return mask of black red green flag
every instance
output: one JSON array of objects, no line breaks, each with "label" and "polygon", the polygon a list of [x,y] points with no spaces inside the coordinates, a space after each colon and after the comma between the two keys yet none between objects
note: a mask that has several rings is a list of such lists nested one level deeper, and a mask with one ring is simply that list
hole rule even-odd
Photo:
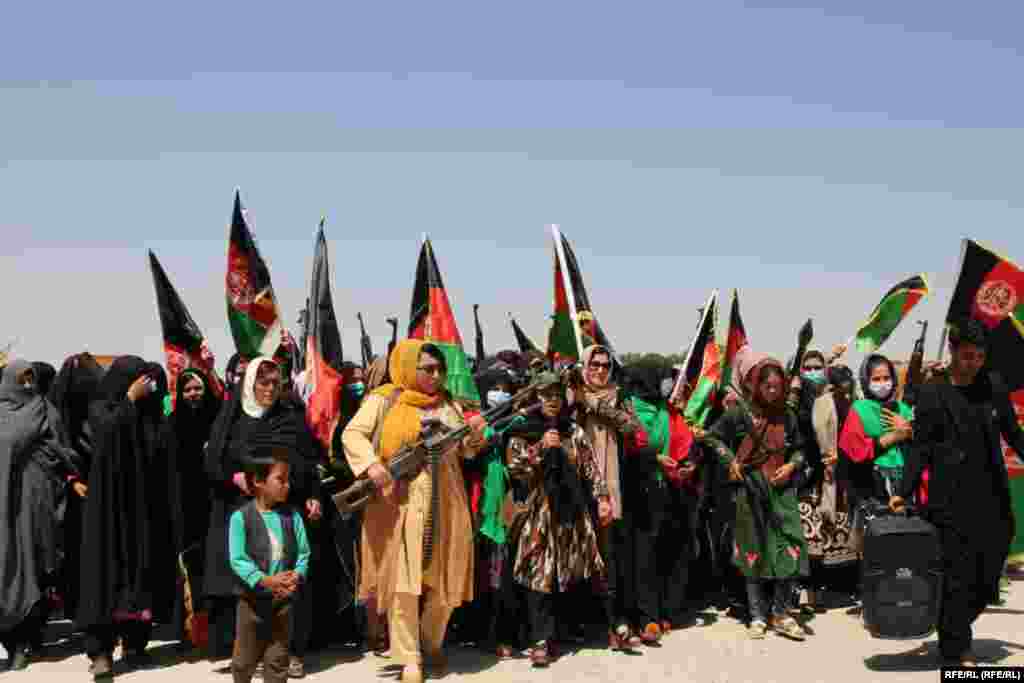
[{"label": "black red green flag", "polygon": [[465,403],[478,404],[480,399],[450,304],[430,241],[425,237],[418,261],[407,337],[431,342],[440,348],[446,359],[448,370],[446,388],[453,397]]},{"label": "black red green flag", "polygon": [[732,296],[729,324],[726,340],[725,352],[723,362],[721,387],[726,388],[731,386],[733,373],[735,368],[735,361],[738,351],[749,343],[746,331],[741,317],[737,291],[734,288]]},{"label": "black red green flag", "polygon": [[509,317],[519,350],[522,353],[539,350],[532,340],[528,337],[518,324],[510,312]]},{"label": "black red green flag", "polygon": [[583,280],[577,259],[569,243],[556,225],[551,225],[554,253],[554,312],[548,340],[548,355],[553,362],[578,360],[586,347],[596,343],[606,347],[614,353],[614,349],[595,317]]},{"label": "black red green flag", "polygon": [[1013,393],[1024,389],[1024,331],[1024,271],[1013,262],[970,240],[964,240],[961,268],[946,320],[951,329],[966,318],[975,318],[987,327],[990,334],[989,365],[1000,374]]},{"label": "black red green flag", "polygon": [[[989,330],[988,366],[999,374],[1008,386],[1019,421],[1024,424],[1024,349],[1024,270],[1005,257],[970,240],[964,240],[960,272],[947,317],[947,324],[950,330],[967,317],[972,317],[983,323]],[[1003,442],[1004,456],[1009,476],[1013,511],[1017,519],[1024,518],[1024,467],[1010,448]],[[1020,558],[1024,557],[1024,526],[1018,524],[1017,534],[1011,545],[1011,555]]]},{"label": "black red green flag", "polygon": [[213,367],[202,358],[201,349],[204,339],[204,335],[188,311],[183,301],[171,283],[162,266],[153,252],[149,250],[149,256],[162,332],[168,378],[169,394],[173,405],[177,395],[176,389],[179,376],[185,369],[192,368],[202,370],[210,385],[211,390],[218,396],[223,396],[223,386]]},{"label": "black red green flag", "polygon": [[930,293],[925,274],[918,274],[898,283],[887,292],[855,335],[855,348],[862,353],[873,353],[884,343],[918,302]]},{"label": "black red green flag", "polygon": [[316,237],[307,322],[307,334],[305,356],[305,370],[307,387],[306,420],[311,431],[331,458],[332,437],[341,415],[342,362],[343,358],[341,338],[331,296],[328,249],[324,231],[324,221],[321,221]]},{"label": "black red green flag", "polygon": [[261,355],[273,357],[280,344],[283,326],[267,266],[259,252],[246,219],[246,215],[241,203],[239,194],[236,190],[229,241],[226,285],[228,317],[232,334],[238,353],[250,359]]},{"label": "black red green flag", "polygon": [[701,322],[694,340],[690,346],[675,388],[672,395],[672,400],[679,400],[682,396],[684,386],[689,387],[691,391],[685,407],[684,416],[689,423],[700,426],[704,424],[713,407],[721,379],[721,352],[716,338],[718,295],[716,290],[711,295],[703,311]]}]

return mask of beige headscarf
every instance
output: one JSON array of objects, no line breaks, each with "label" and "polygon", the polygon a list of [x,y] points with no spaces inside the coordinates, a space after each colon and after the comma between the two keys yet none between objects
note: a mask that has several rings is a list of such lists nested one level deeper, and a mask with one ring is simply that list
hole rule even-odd
[{"label": "beige headscarf", "polygon": [[611,352],[601,345],[591,345],[584,350],[581,360],[583,365],[584,385],[579,398],[586,409],[583,427],[594,449],[598,468],[607,484],[613,519],[622,519],[622,509],[619,467],[619,435],[614,426],[605,418],[598,415],[602,404],[615,409],[618,392],[617,386],[610,382],[604,387],[596,387],[589,384],[587,377],[590,360],[597,353],[606,353],[611,361]]},{"label": "beige headscarf", "polygon": [[244,376],[242,392],[242,407],[244,412],[249,416],[257,419],[261,418],[267,413],[269,409],[260,405],[255,398],[254,388],[259,369],[262,365],[267,364],[278,367],[277,363],[272,358],[265,356],[260,356],[249,363]]},{"label": "beige headscarf", "polygon": [[[748,343],[738,351],[735,358],[735,370],[732,376],[732,383],[743,392],[747,392],[747,382],[748,376],[757,365],[768,359],[768,355],[754,350]],[[724,403],[730,407],[736,400],[736,394],[733,387],[727,387]]]}]

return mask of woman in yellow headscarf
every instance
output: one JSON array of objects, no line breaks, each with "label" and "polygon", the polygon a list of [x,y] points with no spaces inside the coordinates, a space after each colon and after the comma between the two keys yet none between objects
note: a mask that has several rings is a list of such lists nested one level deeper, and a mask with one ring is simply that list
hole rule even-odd
[{"label": "woman in yellow headscarf", "polygon": [[[423,419],[435,419],[451,429],[466,424],[461,410],[444,390],[447,365],[441,350],[421,340],[407,340],[397,344],[389,359],[390,382],[371,392],[345,430],[341,440],[354,476],[372,478],[381,494],[366,507],[363,525],[362,563],[359,593],[360,600],[375,598],[377,612],[388,614],[392,655],[404,665],[403,682],[418,683],[423,679],[421,640],[431,664],[438,668],[445,666],[441,649],[448,620],[454,608],[473,598],[473,530],[459,459],[473,457],[486,443],[483,418],[473,417],[468,421],[474,431],[442,456],[435,483],[428,468],[407,482],[392,482],[385,467],[388,460],[403,446],[419,439]],[[439,501],[437,519],[430,523],[432,485],[438,486]],[[433,529],[433,543],[424,535]]]}]

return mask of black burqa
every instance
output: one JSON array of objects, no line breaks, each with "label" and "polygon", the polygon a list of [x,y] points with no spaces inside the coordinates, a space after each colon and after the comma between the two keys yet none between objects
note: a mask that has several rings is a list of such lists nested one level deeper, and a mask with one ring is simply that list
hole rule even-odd
[{"label": "black burqa", "polygon": [[[167,623],[177,594],[176,558],[180,545],[180,520],[181,500],[178,488],[177,467],[172,454],[161,443],[162,401],[168,388],[162,367],[129,355],[116,359],[103,378],[95,400],[90,403],[89,418],[95,441],[95,452],[89,477],[89,493],[84,511],[81,568],[81,595],[76,621],[78,627],[87,630],[113,625],[115,612],[151,612],[153,621]],[[133,403],[127,399],[128,388],[144,373],[157,380],[157,391]]]},{"label": "black burqa", "polygon": [[[94,444],[88,418],[88,406],[98,388],[105,371],[88,352],[84,352],[66,358],[49,390],[48,398],[55,407],[60,418],[57,428],[59,440],[63,446],[72,449],[77,467],[84,481],[88,481],[88,473],[92,460]],[[76,495],[68,495],[63,525],[63,556],[58,589],[63,597],[65,614],[73,616],[77,610],[79,591],[82,522],[85,500]]]},{"label": "black burqa", "polygon": [[16,360],[8,365],[0,383],[0,582],[0,633],[7,633],[19,625],[42,599],[46,585],[54,579],[58,566],[60,512],[68,477],[76,474],[70,450],[61,446],[57,438],[57,413],[50,403],[34,389],[26,389],[18,384],[17,377],[32,366],[26,361]]},{"label": "black burqa", "polygon": [[48,363],[44,362],[33,362],[31,364],[35,377],[35,386],[38,393],[43,396],[48,396],[51,387],[56,376],[56,369]]},{"label": "black burqa", "polygon": [[48,398],[60,414],[59,436],[61,443],[75,451],[78,466],[82,473],[83,478],[87,479],[94,449],[94,441],[89,420],[89,404],[96,395],[105,371],[89,353],[83,352],[66,359],[49,389]]}]

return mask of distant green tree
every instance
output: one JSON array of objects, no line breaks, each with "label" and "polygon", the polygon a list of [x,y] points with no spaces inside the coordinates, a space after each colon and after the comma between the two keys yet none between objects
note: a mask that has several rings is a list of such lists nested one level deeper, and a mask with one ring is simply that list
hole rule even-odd
[{"label": "distant green tree", "polygon": [[681,354],[665,354],[651,353],[635,352],[633,353],[625,353],[621,355],[622,362],[628,366],[650,366],[661,367],[678,365],[685,361],[685,357]]}]

